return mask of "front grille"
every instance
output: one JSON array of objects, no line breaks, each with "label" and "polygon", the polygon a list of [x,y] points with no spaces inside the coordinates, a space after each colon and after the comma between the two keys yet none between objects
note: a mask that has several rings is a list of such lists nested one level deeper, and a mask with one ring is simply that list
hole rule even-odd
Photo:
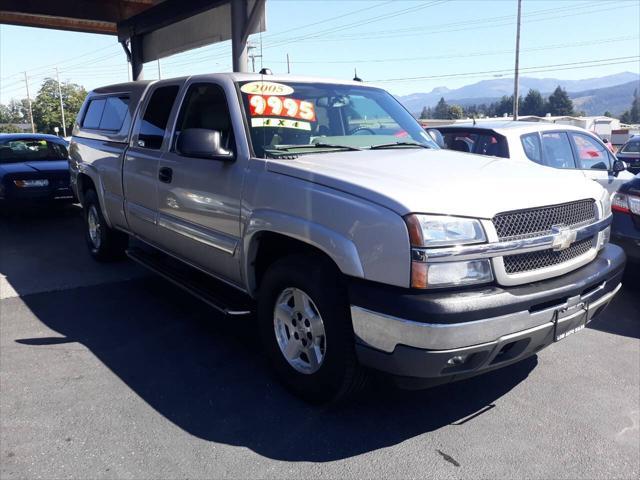
[{"label": "front grille", "polygon": [[506,274],[512,274],[530,271],[560,264],[578,257],[588,252],[593,246],[594,237],[593,237],[574,243],[565,250],[555,251],[551,249],[524,253],[506,256],[504,258],[504,263]]},{"label": "front grille", "polygon": [[593,223],[596,219],[596,205],[592,198],[573,202],[524,210],[499,213],[492,220],[500,240],[515,240],[551,234],[551,226],[560,225],[567,227],[573,227]]}]

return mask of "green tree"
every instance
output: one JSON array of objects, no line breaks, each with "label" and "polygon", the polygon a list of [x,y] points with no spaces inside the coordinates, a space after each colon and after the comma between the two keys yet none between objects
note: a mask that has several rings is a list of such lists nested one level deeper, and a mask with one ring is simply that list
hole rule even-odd
[{"label": "green tree", "polygon": [[15,125],[10,123],[5,123],[7,124],[0,125],[0,133],[20,133],[23,131]]},{"label": "green tree", "polygon": [[492,114],[498,116],[511,115],[513,111],[513,96],[508,96],[504,95],[500,100],[500,101],[495,104],[493,110]]},{"label": "green tree", "polygon": [[464,117],[464,112],[462,107],[458,105],[450,105],[448,111],[448,119],[460,119]]},{"label": "green tree", "polygon": [[620,118],[623,123],[632,124],[636,124],[640,123],[640,101],[637,88],[634,92],[634,97],[630,109],[624,112]]},{"label": "green tree", "polygon": [[434,109],[433,116],[436,119],[449,119],[449,106],[446,102],[442,96]]},{"label": "green tree", "polygon": [[574,109],[572,101],[565,90],[558,86],[548,98],[546,105],[546,109],[552,116],[563,115],[570,115],[574,114]]},{"label": "green tree", "polygon": [[605,111],[603,115],[604,116],[612,118],[618,118],[610,112],[609,111]]},{"label": "green tree", "polygon": [[[32,106],[34,120],[37,131],[44,133],[53,133],[56,126],[62,131],[62,126],[59,95],[58,94],[58,86],[56,80],[52,78],[46,78],[40,89]],[[77,114],[83,102],[86,95],[86,90],[82,87],[76,84],[66,83],[62,83],[60,87],[61,89],[64,108],[67,133],[70,133]]]},{"label": "green tree", "polygon": [[28,103],[26,99],[21,100],[13,99],[6,105],[7,111],[8,119],[6,123],[24,123],[28,122]]},{"label": "green tree", "polygon": [[541,94],[538,90],[530,89],[521,104],[520,110],[520,114],[525,115],[529,115],[544,116],[546,112],[545,111],[545,103],[543,98]]},{"label": "green tree", "polygon": [[425,119],[432,118],[433,114],[433,110],[429,107],[424,106],[422,110],[419,118],[421,119]]}]

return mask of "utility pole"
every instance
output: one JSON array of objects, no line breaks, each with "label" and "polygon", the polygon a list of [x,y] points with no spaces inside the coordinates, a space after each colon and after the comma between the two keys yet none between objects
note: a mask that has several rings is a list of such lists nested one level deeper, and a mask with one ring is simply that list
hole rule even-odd
[{"label": "utility pole", "polygon": [[29,92],[29,88],[27,74],[25,70],[24,75],[26,90],[28,103],[30,119],[32,129],[32,133],[36,134],[35,133],[35,129],[32,110],[32,106]]},{"label": "utility pole", "polygon": [[255,74],[255,59],[260,57],[261,59],[262,55],[257,55],[251,52],[257,48],[255,45],[251,44],[247,44],[248,57],[251,59],[252,65],[252,70]]},{"label": "utility pole", "polygon": [[287,62],[287,72],[288,74],[292,73],[290,71],[290,62],[289,55],[287,52],[286,56]]},{"label": "utility pole", "polygon": [[158,77],[158,79],[161,79],[161,71],[160,60],[158,57],[157,61]]},{"label": "utility pole", "polygon": [[514,121],[518,120],[518,111],[519,89],[519,62],[520,40],[521,16],[521,8],[522,0],[517,0],[518,4],[517,9],[517,24],[516,43],[515,64],[514,85],[513,108],[513,119]]},{"label": "utility pole", "polygon": [[63,99],[61,90],[61,86],[59,78],[59,72],[57,67],[55,68],[56,74],[57,84],[60,103],[61,115],[62,121],[63,137],[67,137],[66,126],[64,110]]}]

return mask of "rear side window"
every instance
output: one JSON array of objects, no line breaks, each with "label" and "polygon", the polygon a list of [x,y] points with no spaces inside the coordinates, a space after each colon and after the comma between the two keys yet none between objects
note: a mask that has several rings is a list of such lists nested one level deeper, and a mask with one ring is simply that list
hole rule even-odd
[{"label": "rear side window", "polygon": [[542,134],[542,140],[544,164],[551,167],[565,169],[575,169],[575,164],[572,149],[567,134],[563,132],[551,132]]},{"label": "rear side window", "polygon": [[91,100],[87,108],[82,124],[83,128],[92,129],[98,129],[100,124],[106,101],[104,98],[100,99]]},{"label": "rear side window", "polygon": [[141,122],[140,130],[138,136],[138,146],[150,149],[160,149],[162,144],[170,113],[179,90],[179,86],[167,86],[156,89],[153,93],[148,103]]},{"label": "rear side window", "polygon": [[104,130],[119,131],[121,128],[128,111],[128,107],[129,99],[126,97],[109,97],[106,102],[99,126],[99,129]]},{"label": "rear side window", "polygon": [[542,151],[541,146],[540,139],[537,133],[529,133],[521,136],[521,142],[525,153],[528,159],[533,161],[539,164],[543,164],[542,157]]}]

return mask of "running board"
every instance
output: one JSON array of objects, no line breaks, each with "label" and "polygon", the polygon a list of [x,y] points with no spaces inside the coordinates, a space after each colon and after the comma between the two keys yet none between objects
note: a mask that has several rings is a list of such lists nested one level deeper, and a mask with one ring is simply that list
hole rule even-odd
[{"label": "running board", "polygon": [[126,253],[129,258],[181,288],[225,315],[238,316],[252,314],[251,302],[250,298],[234,288],[223,283],[206,274],[187,265],[163,253],[156,250],[151,251],[146,248],[129,248]]}]

